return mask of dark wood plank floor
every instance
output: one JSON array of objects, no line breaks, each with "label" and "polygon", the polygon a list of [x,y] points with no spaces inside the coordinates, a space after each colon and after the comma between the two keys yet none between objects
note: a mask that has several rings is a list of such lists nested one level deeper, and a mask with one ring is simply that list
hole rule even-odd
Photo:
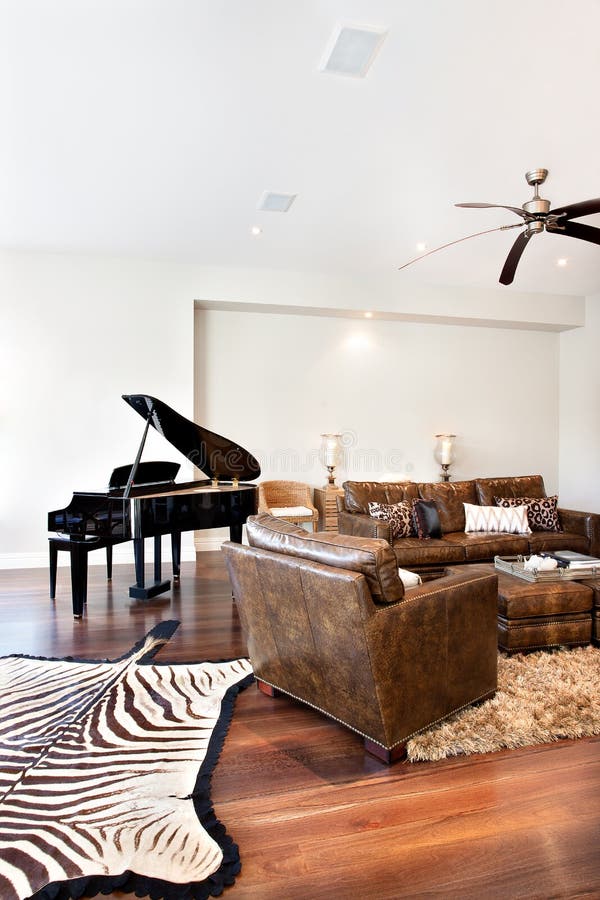
[{"label": "dark wood plank floor", "polygon": [[[238,697],[233,721],[213,779],[213,798],[216,812],[240,847],[243,868],[235,886],[225,893],[240,900],[321,900],[422,897],[457,898],[559,898],[600,897],[600,737],[436,763],[400,764],[388,768],[364,754],[359,737],[292,701],[266,698],[252,686]],[[134,580],[132,566],[115,566],[113,582],[107,586],[102,566],[91,567],[87,615],[79,622],[72,619],[67,569],[59,568],[57,601],[49,601],[46,570],[3,571],[0,589],[0,654],[15,652],[49,656],[118,657],[160,620],[176,617],[182,624],[158,659],[177,661],[228,658],[246,653],[220,552],[201,553],[199,562],[183,564],[181,585],[168,595],[144,603],[128,599],[128,587]]]}]

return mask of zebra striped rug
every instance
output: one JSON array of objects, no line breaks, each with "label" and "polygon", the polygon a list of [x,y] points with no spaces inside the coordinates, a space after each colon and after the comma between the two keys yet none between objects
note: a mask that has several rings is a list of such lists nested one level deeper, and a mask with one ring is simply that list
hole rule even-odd
[{"label": "zebra striped rug", "polygon": [[238,849],[215,817],[209,795],[210,775],[222,746],[237,692],[252,680],[250,664],[245,658],[222,663],[154,664],[151,658],[176,630],[178,622],[162,622],[125,656],[115,661],[52,660],[18,656],[0,657],[0,897],[4,900],[65,900],[118,890],[172,900],[205,898],[231,884],[240,868]]}]

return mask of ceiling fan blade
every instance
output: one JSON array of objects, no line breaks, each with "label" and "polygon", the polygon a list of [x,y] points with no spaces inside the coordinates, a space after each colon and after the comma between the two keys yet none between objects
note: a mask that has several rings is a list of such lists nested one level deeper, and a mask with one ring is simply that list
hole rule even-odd
[{"label": "ceiling fan blade", "polygon": [[596,198],[588,200],[554,209],[550,211],[550,215],[564,215],[567,220],[596,213],[600,213],[600,198]]},{"label": "ceiling fan blade", "polygon": [[523,209],[511,206],[486,203],[458,203],[454,206],[464,208],[500,208],[509,210],[524,218],[529,218],[528,214],[523,211]]},{"label": "ceiling fan blade", "polygon": [[498,231],[508,230],[517,227],[522,227],[522,222],[510,225],[505,225],[478,232],[444,244],[426,252],[410,260],[406,263],[399,267],[399,270],[403,269],[424,258],[438,251],[472,238],[485,234]]},{"label": "ceiling fan blade", "polygon": [[526,230],[518,236],[511,249],[507,257],[499,279],[500,283],[507,285],[512,283],[516,269],[522,254],[531,236]]},{"label": "ceiling fan blade", "polygon": [[593,227],[582,223],[566,221],[563,226],[556,228],[548,227],[547,230],[550,233],[569,236],[600,245],[600,228]]}]

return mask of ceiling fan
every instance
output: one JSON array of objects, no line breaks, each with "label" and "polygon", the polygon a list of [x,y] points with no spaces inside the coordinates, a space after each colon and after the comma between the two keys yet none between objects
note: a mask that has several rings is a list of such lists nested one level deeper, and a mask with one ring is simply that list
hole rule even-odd
[{"label": "ceiling fan", "polygon": [[525,175],[528,184],[534,187],[534,196],[520,207],[499,204],[470,202],[454,204],[462,208],[502,208],[510,211],[522,218],[522,222],[505,225],[472,234],[448,243],[422,254],[398,268],[402,269],[433,253],[457,243],[490,232],[515,228],[523,228],[513,245],[505,261],[499,280],[504,285],[511,284],[518,264],[526,246],[533,235],[546,231],[553,234],[564,235],[594,243],[600,245],[600,229],[571,220],[584,216],[600,212],[600,197],[556,208],[551,210],[549,201],[539,196],[538,186],[546,180],[548,173],[547,169],[540,168],[528,171]]}]

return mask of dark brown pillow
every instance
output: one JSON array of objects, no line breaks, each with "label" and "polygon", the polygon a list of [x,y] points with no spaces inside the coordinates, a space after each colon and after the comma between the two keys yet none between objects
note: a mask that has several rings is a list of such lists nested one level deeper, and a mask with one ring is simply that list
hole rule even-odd
[{"label": "dark brown pillow", "polygon": [[520,498],[502,497],[494,497],[495,505],[505,507],[514,507],[526,505],[528,524],[532,531],[561,532],[560,520],[557,508],[558,496],[554,495],[546,498],[536,498],[524,497]]},{"label": "dark brown pillow", "polygon": [[413,522],[416,534],[419,539],[442,538],[442,533],[441,524],[436,502],[429,500],[413,500]]}]

